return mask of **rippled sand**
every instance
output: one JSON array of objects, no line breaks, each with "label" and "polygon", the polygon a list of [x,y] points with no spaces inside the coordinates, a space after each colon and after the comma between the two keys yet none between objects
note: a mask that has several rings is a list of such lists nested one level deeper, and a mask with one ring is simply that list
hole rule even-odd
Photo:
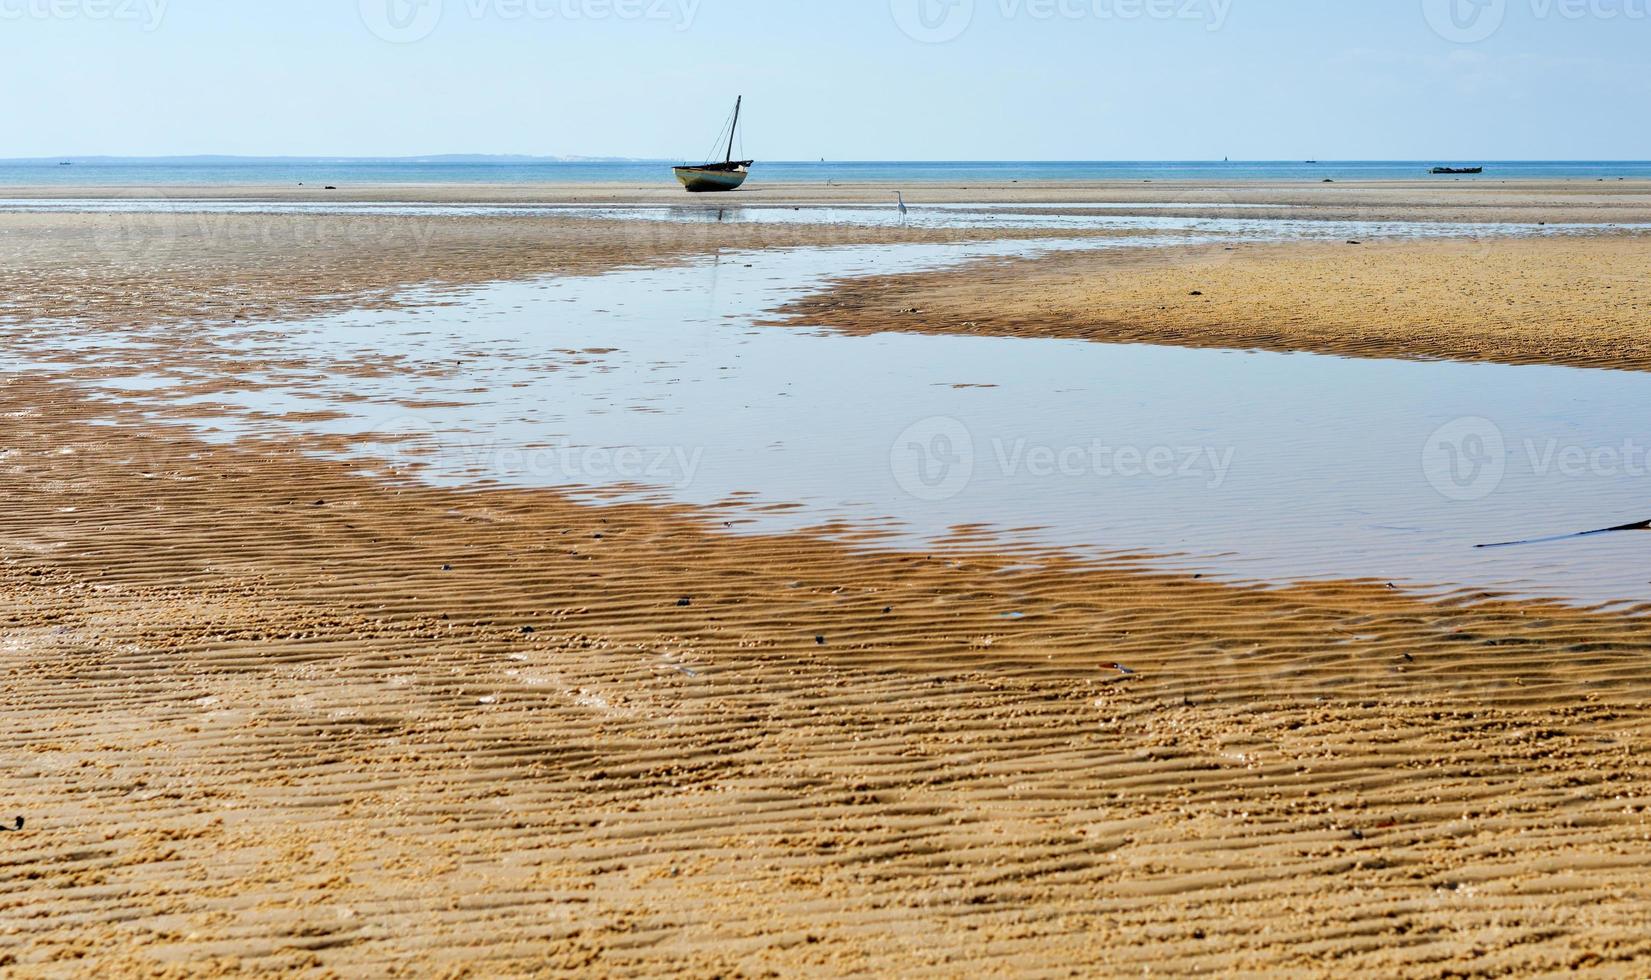
[{"label": "rippled sand", "polygon": [[1330,245],[1239,245],[1101,255],[1070,253],[1024,261],[1006,260],[929,273],[857,280],[792,306],[800,322],[860,333],[894,331],[1064,338],[1201,347],[1313,352],[1359,357],[1437,359],[1651,370],[1651,233],[1603,231],[1599,234],[1516,239],[1346,243]]},{"label": "rippled sand", "polygon": [[[527,974],[555,969],[650,974],[1296,971],[1322,975],[1630,974],[1647,955],[1651,622],[1532,603],[1422,603],[1377,581],[1258,590],[1043,553],[994,554],[966,535],[931,553],[863,550],[810,535],[733,537],[720,532],[732,512],[581,502],[547,491],[434,489],[374,479],[289,441],[217,445],[89,397],[73,383],[67,354],[62,369],[10,377],[0,392],[0,483],[8,509],[0,544],[0,671],[8,751],[0,782],[0,817],[26,816],[25,831],[0,836],[0,966],[21,975],[312,970],[352,975]],[[222,233],[92,259],[81,229],[5,222],[9,311],[165,328],[179,317],[269,316],[356,302],[408,282],[560,271],[600,263],[562,238],[515,243],[504,229],[444,236],[420,256],[360,243],[291,249],[299,224],[253,218],[248,238]],[[701,249],[718,242],[689,236],[603,257]]]},{"label": "rippled sand", "polygon": [[896,242],[950,242],[991,238],[1038,238],[1049,234],[1036,229],[888,228],[842,225],[726,225],[531,217],[372,217],[348,215],[4,213],[0,211],[0,316],[23,320],[68,318],[126,326],[194,319],[281,319],[397,302],[397,293],[414,285],[447,288],[533,276],[590,274],[630,265],[665,263],[724,250]]}]

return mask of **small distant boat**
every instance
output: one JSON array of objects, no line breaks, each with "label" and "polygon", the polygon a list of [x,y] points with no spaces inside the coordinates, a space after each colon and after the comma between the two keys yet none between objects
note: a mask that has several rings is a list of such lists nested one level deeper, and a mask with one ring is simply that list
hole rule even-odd
[{"label": "small distant boat", "polygon": [[1436,175],[1475,175],[1484,173],[1484,167],[1436,167],[1431,170],[1431,174]]},{"label": "small distant boat", "polygon": [[[729,127],[725,159],[721,162],[710,162],[695,166],[682,166],[673,168],[678,181],[691,193],[718,192],[732,191],[743,185],[754,162],[750,160],[737,161],[733,159],[733,150],[738,127],[743,97],[737,99]],[[717,145],[721,145],[720,133]]]}]

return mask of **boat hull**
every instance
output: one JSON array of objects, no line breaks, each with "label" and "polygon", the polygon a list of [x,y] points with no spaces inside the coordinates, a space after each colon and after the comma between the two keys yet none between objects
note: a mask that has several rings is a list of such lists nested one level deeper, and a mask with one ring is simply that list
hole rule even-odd
[{"label": "boat hull", "polygon": [[723,192],[734,190],[742,186],[748,176],[748,170],[743,168],[730,170],[687,167],[679,167],[674,170],[676,177],[686,190],[692,193]]}]

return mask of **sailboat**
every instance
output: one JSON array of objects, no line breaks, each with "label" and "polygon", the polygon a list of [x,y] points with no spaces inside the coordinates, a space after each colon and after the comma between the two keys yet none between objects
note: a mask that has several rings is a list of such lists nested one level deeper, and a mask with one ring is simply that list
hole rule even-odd
[{"label": "sailboat", "polygon": [[[692,193],[732,191],[740,187],[745,181],[754,162],[750,160],[737,161],[733,159],[733,151],[743,97],[737,99],[729,127],[725,159],[721,162],[709,162],[696,166],[682,166],[674,168],[675,175],[687,190]],[[721,146],[720,134],[717,146]]]}]

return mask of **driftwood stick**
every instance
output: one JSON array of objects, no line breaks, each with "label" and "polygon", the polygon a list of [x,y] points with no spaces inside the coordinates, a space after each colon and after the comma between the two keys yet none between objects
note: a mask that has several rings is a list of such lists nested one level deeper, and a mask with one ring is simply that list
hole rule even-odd
[{"label": "driftwood stick", "polygon": [[1651,530],[1651,520],[1636,523],[1591,531],[1541,538],[1477,546],[1481,549],[1500,548],[1549,543],[1586,538],[1606,534],[1633,531],[1642,531]]}]

